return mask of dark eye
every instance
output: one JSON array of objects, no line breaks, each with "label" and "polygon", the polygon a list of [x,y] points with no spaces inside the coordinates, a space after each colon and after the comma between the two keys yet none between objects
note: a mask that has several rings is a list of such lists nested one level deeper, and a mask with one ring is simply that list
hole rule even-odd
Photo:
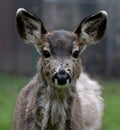
[{"label": "dark eye", "polygon": [[43,51],[43,55],[45,58],[49,58],[50,56],[50,52],[46,50]]},{"label": "dark eye", "polygon": [[79,51],[74,51],[73,53],[73,57],[76,58],[80,57],[79,56]]}]

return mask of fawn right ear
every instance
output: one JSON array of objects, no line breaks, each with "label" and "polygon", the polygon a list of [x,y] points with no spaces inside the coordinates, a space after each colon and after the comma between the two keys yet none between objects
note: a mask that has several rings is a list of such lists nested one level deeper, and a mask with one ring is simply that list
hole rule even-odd
[{"label": "fawn right ear", "polygon": [[77,28],[78,29],[75,29],[74,33],[78,35],[80,42],[85,45],[89,45],[93,43],[97,43],[103,36],[105,32],[107,24],[107,13],[105,11],[101,11],[84,19],[83,20]]},{"label": "fawn right ear", "polygon": [[41,39],[41,35],[44,34],[48,33],[47,32],[47,31],[42,22],[39,18],[29,12],[22,8],[19,8],[16,13],[16,21],[17,29],[22,39],[27,43],[41,44],[40,43]]}]

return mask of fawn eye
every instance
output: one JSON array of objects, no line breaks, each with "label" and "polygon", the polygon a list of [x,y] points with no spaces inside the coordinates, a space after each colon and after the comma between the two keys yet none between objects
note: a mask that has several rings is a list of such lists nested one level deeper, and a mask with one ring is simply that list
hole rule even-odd
[{"label": "fawn eye", "polygon": [[79,51],[74,51],[72,55],[74,58],[78,58],[79,56]]},{"label": "fawn eye", "polygon": [[45,50],[43,51],[43,55],[45,58],[49,58],[51,56],[49,51]]}]

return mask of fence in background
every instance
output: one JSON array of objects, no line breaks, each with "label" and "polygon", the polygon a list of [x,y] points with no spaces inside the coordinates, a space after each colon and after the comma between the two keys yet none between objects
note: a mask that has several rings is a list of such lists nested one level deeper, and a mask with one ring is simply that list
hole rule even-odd
[{"label": "fence in background", "polygon": [[94,74],[103,74],[115,76],[120,76],[120,39],[120,18],[119,14],[120,8],[119,9],[120,4],[119,0],[115,1],[111,0],[107,1],[108,0],[90,0],[92,1],[86,0],[65,0],[67,1],[61,0],[33,0],[35,1],[29,0],[24,1],[16,0],[18,1],[12,0],[7,1],[2,1],[0,5],[0,18],[1,16],[0,23],[0,72],[3,72],[19,74],[31,74],[35,72],[36,68],[36,64],[38,57],[38,55],[33,46],[25,45],[18,35],[16,31],[15,24],[15,15],[17,8],[23,7],[38,15],[44,22],[49,31],[56,29],[60,29],[73,30],[79,23],[83,18],[100,10],[106,10],[109,16],[108,19],[108,25],[106,34],[104,38],[100,44],[88,47],[86,51],[82,55],[82,61],[85,66],[84,70]]}]

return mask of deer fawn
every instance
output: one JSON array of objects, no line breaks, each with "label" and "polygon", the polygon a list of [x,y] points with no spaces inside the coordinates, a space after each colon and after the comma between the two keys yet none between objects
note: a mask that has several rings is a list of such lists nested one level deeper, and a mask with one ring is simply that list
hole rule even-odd
[{"label": "deer fawn", "polygon": [[107,14],[105,11],[101,11],[84,19],[80,24],[77,29],[72,32],[61,30],[50,32],[47,31],[42,22],[39,18],[24,9],[21,8],[17,10],[16,19],[17,29],[22,39],[27,43],[33,43],[37,48],[40,54],[40,58],[38,64],[38,72],[35,76],[21,91],[19,95],[17,100],[14,118],[14,130],[99,130],[101,126],[101,122],[102,118],[104,105],[103,100],[101,96],[101,91],[100,87],[97,82],[90,79],[82,70],[81,64],[80,55],[82,51],[86,46],[98,42],[102,38],[104,34],[106,29],[107,19]]}]

